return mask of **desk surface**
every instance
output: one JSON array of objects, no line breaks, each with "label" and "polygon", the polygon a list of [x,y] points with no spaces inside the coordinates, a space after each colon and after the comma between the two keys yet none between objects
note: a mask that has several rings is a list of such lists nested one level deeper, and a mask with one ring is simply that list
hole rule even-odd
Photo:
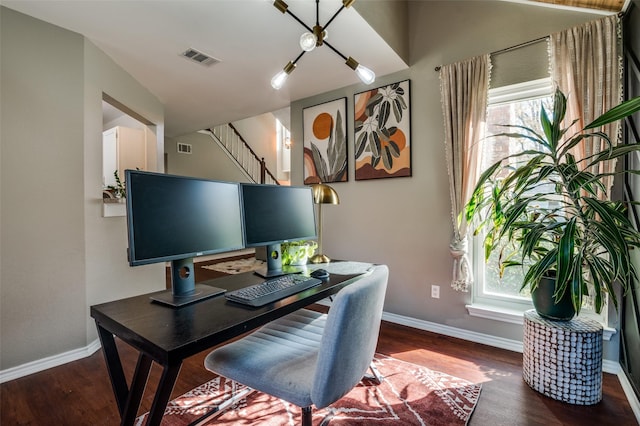
[{"label": "desk surface", "polygon": [[[155,361],[163,365],[169,365],[238,336],[282,316],[334,294],[362,274],[331,274],[330,278],[320,285],[273,303],[257,308],[248,307],[228,301],[221,295],[178,308],[174,308],[151,302],[148,294],[91,306],[90,313],[98,325],[119,337],[137,349],[147,354]],[[233,290],[261,282],[264,279],[251,272],[247,272],[200,283],[213,285],[228,290]]]}]

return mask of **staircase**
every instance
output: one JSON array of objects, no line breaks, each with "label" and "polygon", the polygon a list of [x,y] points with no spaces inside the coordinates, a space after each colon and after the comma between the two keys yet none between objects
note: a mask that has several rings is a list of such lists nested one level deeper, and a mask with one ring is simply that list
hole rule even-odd
[{"label": "staircase", "polygon": [[259,183],[279,185],[279,182],[272,172],[267,169],[264,159],[259,157],[252,149],[231,123],[219,125],[202,132],[209,134],[214,141],[218,144],[229,157],[244,173],[249,180],[255,183]]}]

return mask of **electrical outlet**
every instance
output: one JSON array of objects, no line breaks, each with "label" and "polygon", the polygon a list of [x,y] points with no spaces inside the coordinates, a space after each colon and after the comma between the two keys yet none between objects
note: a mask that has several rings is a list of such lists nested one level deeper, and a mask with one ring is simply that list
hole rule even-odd
[{"label": "electrical outlet", "polygon": [[432,285],[431,288],[431,297],[434,298],[440,298],[440,286],[436,285]]}]

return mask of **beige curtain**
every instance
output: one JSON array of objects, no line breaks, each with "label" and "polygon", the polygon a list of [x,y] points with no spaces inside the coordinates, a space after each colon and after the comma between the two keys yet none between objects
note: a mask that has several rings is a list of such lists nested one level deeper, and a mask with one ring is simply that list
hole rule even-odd
[{"label": "beige curtain", "polygon": [[[552,77],[559,88],[567,97],[567,112],[565,120],[566,127],[574,120],[579,119],[568,135],[579,131],[596,118],[622,101],[621,52],[621,28],[619,19],[615,14],[550,36],[550,56]],[[607,146],[598,138],[591,138],[580,144],[573,150],[577,160],[589,158],[602,150]],[[610,136],[612,143],[617,144],[620,138],[620,121],[602,127],[600,130]],[[609,161],[594,172],[608,173],[615,171],[615,161]],[[613,181],[612,176],[606,184],[607,192],[610,192]]]},{"label": "beige curtain", "polygon": [[452,213],[453,234],[450,249],[454,262],[453,269],[452,288],[459,291],[468,291],[474,280],[468,257],[467,242],[467,225],[464,219],[463,210],[471,195],[480,172],[479,156],[481,152],[479,144],[484,132],[490,71],[490,59],[488,54],[457,63],[441,67],[440,73],[441,97],[444,119],[446,156],[450,186]]}]

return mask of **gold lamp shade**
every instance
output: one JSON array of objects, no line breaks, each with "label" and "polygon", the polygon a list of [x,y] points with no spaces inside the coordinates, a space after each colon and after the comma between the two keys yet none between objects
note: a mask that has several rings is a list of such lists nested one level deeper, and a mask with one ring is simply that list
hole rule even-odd
[{"label": "gold lamp shade", "polygon": [[339,199],[338,195],[335,190],[331,187],[325,184],[313,184],[312,189],[314,201],[315,204],[339,204]]},{"label": "gold lamp shade", "polygon": [[323,250],[322,241],[322,204],[332,204],[336,205],[339,204],[339,199],[338,195],[334,189],[328,185],[324,184],[313,184],[312,189],[314,203],[318,205],[318,253],[310,258],[309,262],[314,264],[323,263],[328,263],[332,260],[327,256],[322,254]]}]

